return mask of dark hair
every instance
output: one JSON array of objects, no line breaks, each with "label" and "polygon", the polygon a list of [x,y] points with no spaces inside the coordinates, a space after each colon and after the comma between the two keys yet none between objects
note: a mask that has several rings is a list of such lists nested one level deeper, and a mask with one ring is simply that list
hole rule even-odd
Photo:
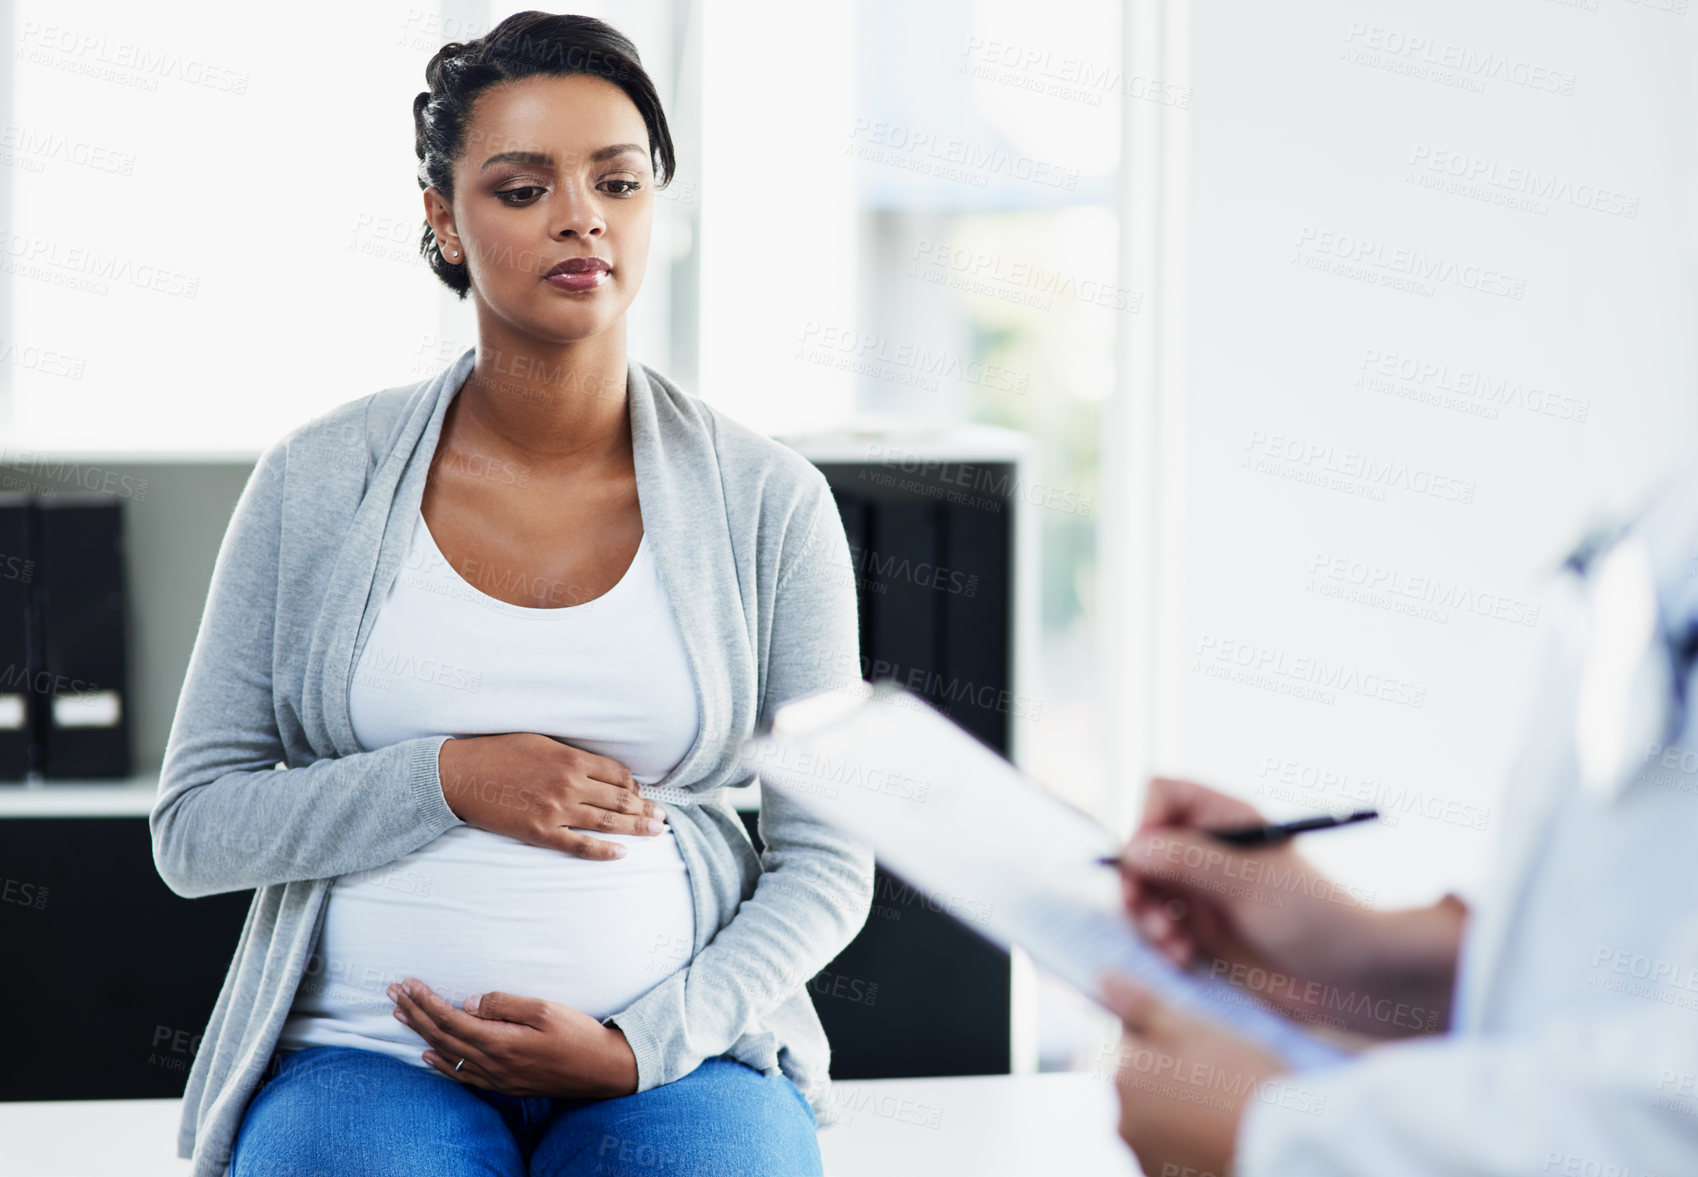
[{"label": "dark hair", "polygon": [[[657,187],[664,187],[676,169],[673,143],[654,84],[642,66],[634,43],[611,26],[592,17],[528,11],[513,14],[476,40],[443,44],[425,68],[428,88],[412,101],[420,191],[433,187],[453,200],[452,167],[465,148],[465,132],[476,97],[499,83],[536,75],[565,76],[583,74],[601,77],[622,88],[640,112],[648,132]],[[419,249],[438,278],[464,300],[471,286],[465,265],[447,263],[427,219]]]}]

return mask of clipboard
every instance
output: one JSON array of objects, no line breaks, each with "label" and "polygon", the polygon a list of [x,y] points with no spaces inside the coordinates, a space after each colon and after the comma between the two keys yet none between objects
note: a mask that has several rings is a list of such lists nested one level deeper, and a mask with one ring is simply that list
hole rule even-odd
[{"label": "clipboard", "polygon": [[1113,837],[1090,816],[1058,798],[908,689],[883,681],[831,690],[793,700],[777,708],[769,725],[743,744],[739,760],[763,782],[825,822],[870,845],[882,865],[926,895],[931,903],[1005,951],[1018,944],[1040,965],[1107,1009],[1096,982],[1104,970],[1125,973],[1163,999],[1222,1024],[1279,1055],[1295,1071],[1328,1065],[1349,1057],[1246,992],[1211,974],[1177,969],[1139,938],[1124,910],[1118,871],[1097,861],[1120,850]]}]

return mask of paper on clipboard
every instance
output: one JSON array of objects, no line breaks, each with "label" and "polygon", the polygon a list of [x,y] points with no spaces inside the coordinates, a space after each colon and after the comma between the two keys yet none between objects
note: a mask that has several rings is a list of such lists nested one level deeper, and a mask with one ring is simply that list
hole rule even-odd
[{"label": "paper on clipboard", "polygon": [[1124,912],[1118,872],[1095,861],[1120,849],[1102,826],[1051,794],[911,692],[889,682],[808,696],[778,708],[770,731],[745,742],[741,760],[763,783],[872,846],[881,863],[976,932],[1005,949],[1018,944],[1043,966],[1101,1004],[1096,979],[1107,969],[1126,973],[1166,1000],[1219,1022],[1279,1054],[1294,1070],[1326,1065],[1348,1056],[1219,978],[1177,970],[1139,938]]}]

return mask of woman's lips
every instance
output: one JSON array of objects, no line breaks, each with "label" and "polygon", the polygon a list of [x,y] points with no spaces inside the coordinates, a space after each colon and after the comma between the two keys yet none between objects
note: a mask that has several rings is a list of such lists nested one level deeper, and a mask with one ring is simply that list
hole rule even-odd
[{"label": "woman's lips", "polygon": [[570,257],[556,265],[543,276],[543,281],[551,282],[562,290],[592,290],[601,285],[613,268],[604,258],[592,257]]},{"label": "woman's lips", "polygon": [[569,271],[550,274],[544,280],[560,289],[572,291],[584,291],[593,289],[601,285],[608,278],[610,271],[603,269],[589,269],[591,270]]}]

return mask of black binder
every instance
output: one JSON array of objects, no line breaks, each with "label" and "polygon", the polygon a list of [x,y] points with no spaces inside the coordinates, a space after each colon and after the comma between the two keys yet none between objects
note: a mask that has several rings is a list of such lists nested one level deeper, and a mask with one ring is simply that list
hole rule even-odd
[{"label": "black binder", "polygon": [[[901,681],[1003,755],[1009,751],[1012,719],[1013,504],[1007,492],[1014,484],[1012,465],[977,464],[990,491],[962,494],[960,463],[938,472],[897,470],[883,463],[820,462],[844,524],[856,573],[863,678]],[[832,1075],[847,1079],[1008,1073],[1011,1057],[1012,970],[1008,954],[927,902],[916,889],[878,864],[872,912],[858,937],[808,986],[832,1047]],[[754,844],[761,846],[755,813],[741,814]]]},{"label": "black binder", "polygon": [[34,733],[37,714],[31,696],[31,681],[37,660],[31,655],[32,637],[31,599],[36,565],[32,556],[29,496],[21,492],[0,493],[0,782],[23,782],[39,756]]},{"label": "black binder", "polygon": [[50,779],[121,778],[131,774],[127,652],[124,527],[121,500],[107,495],[74,493],[38,497],[35,502],[37,570],[34,598],[40,622],[41,668],[34,683],[41,717],[42,773]]}]

